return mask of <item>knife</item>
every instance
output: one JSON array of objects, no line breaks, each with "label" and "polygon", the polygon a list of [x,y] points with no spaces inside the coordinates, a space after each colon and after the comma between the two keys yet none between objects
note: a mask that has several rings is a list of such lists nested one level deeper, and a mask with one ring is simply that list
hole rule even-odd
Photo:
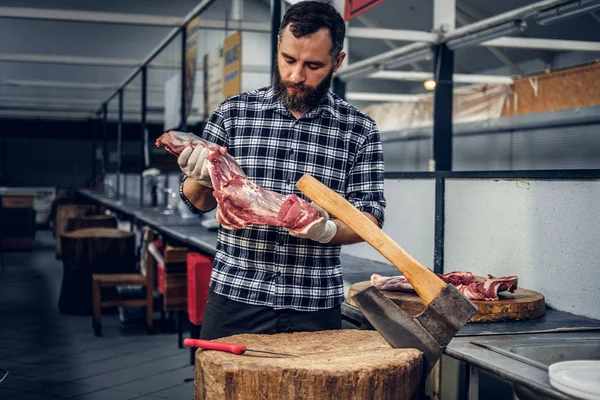
[{"label": "knife", "polygon": [[282,356],[291,357],[297,357],[296,355],[260,350],[249,349],[243,344],[237,344],[197,339],[186,338],[184,341],[184,345],[189,347],[209,349],[210,350],[215,350],[227,352],[238,355],[242,355],[247,351],[263,353]]}]

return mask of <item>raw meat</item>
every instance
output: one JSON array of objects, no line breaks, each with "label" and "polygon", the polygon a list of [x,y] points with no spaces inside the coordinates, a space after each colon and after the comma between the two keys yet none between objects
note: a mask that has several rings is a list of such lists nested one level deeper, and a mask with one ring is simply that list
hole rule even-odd
[{"label": "raw meat", "polygon": [[[512,276],[497,278],[488,274],[487,278],[475,275],[469,272],[459,272],[458,271],[445,274],[437,274],[444,282],[452,284],[469,299],[474,300],[499,300],[498,293],[507,290],[513,293],[517,288],[518,279],[517,276]],[[372,274],[371,279],[371,284],[381,290],[392,291],[414,291],[413,287],[404,276],[384,277],[377,274]]]},{"label": "raw meat", "polygon": [[202,139],[191,133],[170,131],[160,136],[156,141],[156,147],[163,147],[169,152],[177,156],[188,146],[195,147],[205,147],[209,149],[209,171],[214,189],[213,194],[217,201],[217,219],[225,229],[240,229],[250,225],[268,225],[284,227],[296,233],[306,233],[310,227],[323,219],[319,211],[309,203],[294,194],[285,196],[263,188],[248,180],[242,169],[233,157],[227,153],[227,148],[215,144]]}]

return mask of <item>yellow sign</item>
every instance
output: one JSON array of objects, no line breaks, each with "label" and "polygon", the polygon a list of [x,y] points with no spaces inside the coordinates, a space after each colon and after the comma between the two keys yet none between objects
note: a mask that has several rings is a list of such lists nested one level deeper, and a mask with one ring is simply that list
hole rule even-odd
[{"label": "yellow sign", "polygon": [[185,65],[185,104],[186,116],[189,116],[192,109],[195,88],[196,68],[198,48],[199,17],[196,17],[189,22],[186,26],[186,42]]},{"label": "yellow sign", "polygon": [[230,36],[225,40],[223,48],[224,52],[223,75],[223,94],[225,98],[241,93],[241,74],[242,70],[241,55],[241,33],[237,32]]}]

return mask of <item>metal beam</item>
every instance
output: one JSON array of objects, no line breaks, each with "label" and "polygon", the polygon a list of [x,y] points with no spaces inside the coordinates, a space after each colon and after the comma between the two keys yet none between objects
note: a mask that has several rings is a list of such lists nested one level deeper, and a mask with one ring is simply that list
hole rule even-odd
[{"label": "metal beam", "polygon": [[[433,74],[428,72],[402,71],[377,71],[368,77],[372,79],[397,80],[410,81],[425,81],[426,79],[433,78]],[[456,83],[501,84],[512,84],[514,80],[510,77],[493,75],[467,74],[455,74],[453,76],[453,81]]]},{"label": "metal beam", "polygon": [[[174,38],[179,34],[181,28],[174,28],[151,52],[144,60],[141,65],[148,65],[165,47],[169,45]],[[212,4],[215,0],[202,0],[198,5],[183,18],[182,25],[187,23],[192,19],[201,14],[206,8]],[[141,68],[136,68],[119,86],[120,89],[131,82],[138,74]],[[107,97],[103,103],[109,102],[117,93],[117,90],[114,93]]]},{"label": "metal beam", "polygon": [[[96,113],[89,111],[56,110],[23,109],[0,109],[0,117],[7,118],[23,118],[27,119],[38,118],[43,118],[65,120],[84,120],[96,118]],[[139,122],[139,112],[134,114],[124,113],[124,122]],[[148,117],[150,122],[157,123],[162,123],[164,118],[163,115],[156,114]],[[109,118],[110,121],[115,121],[115,118]]]},{"label": "metal beam", "polygon": [[455,19],[456,9],[455,0],[434,0],[433,21],[434,31],[442,34],[446,34],[453,31],[455,29],[455,25],[456,17]]},{"label": "metal beam", "polygon": [[274,75],[275,63],[278,51],[278,37],[279,29],[281,24],[282,16],[282,0],[270,0],[270,17],[271,35],[270,39],[271,71],[271,77]]},{"label": "metal beam", "polygon": [[526,19],[536,14],[539,10],[556,5],[564,1],[565,0],[542,0],[528,5],[493,16],[459,28],[447,35],[445,39],[446,41],[464,36],[471,33],[477,32],[492,26],[507,22],[513,21],[519,19]]},{"label": "metal beam", "polygon": [[86,11],[44,8],[8,7],[0,7],[0,17],[5,18],[27,19],[34,20],[47,20],[77,22],[81,22],[104,23],[134,25],[167,27],[178,26],[183,18],[171,16],[119,13],[112,12]]},{"label": "metal beam", "polygon": [[[353,38],[376,39],[404,41],[417,41],[435,43],[438,38],[438,34],[422,31],[396,29],[390,29],[366,27],[365,28],[359,27],[348,27],[347,36]],[[396,45],[392,44],[392,48],[396,48]],[[361,16],[358,16],[359,21]]]},{"label": "metal beam", "polygon": [[[67,97],[55,97],[47,96],[49,97],[39,96],[34,97],[24,96],[10,96],[2,95],[0,98],[0,104],[7,102],[10,103],[33,104],[40,103],[44,104],[45,103],[61,105],[78,106],[92,106],[98,104],[99,99],[86,99]],[[129,106],[132,111],[137,108],[138,112],[141,110],[142,104],[135,99],[132,101],[130,98],[126,105]],[[155,109],[162,108],[164,104],[155,104],[146,106],[150,109]],[[194,95],[194,100],[202,100],[202,93]],[[110,103],[111,107],[116,103]]]},{"label": "metal beam", "polygon": [[346,99],[350,101],[359,101],[392,102],[408,102],[417,101],[420,97],[419,95],[399,94],[377,93],[355,92],[348,92],[346,95]]},{"label": "metal beam", "polygon": [[531,38],[522,38],[503,37],[484,42],[481,45],[493,47],[502,47],[526,49],[534,49],[550,51],[571,51],[594,52],[600,52],[600,42],[584,41],[547,39]]},{"label": "metal beam", "polygon": [[371,69],[373,73],[375,69],[382,69],[383,66],[398,57],[404,55],[409,55],[429,48],[429,43],[418,42],[403,46],[357,62],[351,64],[343,71],[338,73],[338,76],[343,79],[352,76],[358,76],[359,71]]},{"label": "metal beam", "polygon": [[[514,72],[518,74],[522,74],[523,72],[520,67],[519,67],[499,49],[492,48],[488,49],[490,53],[505,65],[511,68]],[[469,5],[469,9],[464,8],[468,5],[462,1],[458,0],[457,2],[457,6],[460,11],[465,14],[476,20],[478,19],[475,15],[469,12],[472,12]],[[462,25],[468,25],[469,22],[467,20],[461,13],[457,13],[456,16],[457,21]]]},{"label": "metal beam", "polygon": [[[59,9],[15,7],[0,7],[0,18],[26,19],[33,20],[48,20],[70,22],[77,22],[130,25],[168,27],[176,27],[181,26],[184,22],[183,17],[171,16],[138,14],[90,11],[65,10]],[[235,20],[228,22],[228,28],[233,30],[262,32],[266,33],[270,32],[268,23]],[[203,19],[199,21],[199,29],[220,30],[225,29],[225,20],[205,20]]]},{"label": "metal beam", "polygon": [[26,88],[30,87],[35,88],[50,88],[71,89],[94,90],[115,90],[116,86],[111,84],[107,84],[88,82],[76,82],[54,81],[32,80],[24,80],[0,79],[0,87],[11,87]]},{"label": "metal beam", "polygon": [[[356,17],[357,20],[368,28],[372,28],[372,30],[379,29],[379,25],[377,22],[363,14]],[[388,38],[383,40],[383,43],[388,46],[392,50],[397,49],[399,46],[393,41]],[[416,62],[410,64],[413,68],[418,71],[422,71],[424,69]],[[346,64],[346,68],[351,65],[349,62]],[[432,38],[428,37],[427,40],[423,40],[426,42]],[[339,71],[343,73],[343,70]]]},{"label": "metal beam", "polygon": [[[139,67],[143,64],[140,60],[132,59],[110,58],[102,57],[74,56],[48,55],[44,54],[29,54],[7,53],[0,53],[0,61],[7,62],[33,63],[71,65],[86,66],[109,67],[129,68],[134,67]],[[172,63],[166,63],[154,62],[149,65],[150,68],[161,69],[178,69],[180,65]]]}]

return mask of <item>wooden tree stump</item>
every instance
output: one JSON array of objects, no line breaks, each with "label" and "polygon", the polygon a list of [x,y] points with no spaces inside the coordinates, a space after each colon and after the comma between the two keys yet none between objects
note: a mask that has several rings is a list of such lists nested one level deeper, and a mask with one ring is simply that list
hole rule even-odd
[{"label": "wooden tree stump", "polygon": [[108,215],[91,215],[87,216],[85,215],[68,219],[64,232],[70,232],[81,229],[92,228],[112,228],[116,229],[118,224],[116,217]]},{"label": "wooden tree stump", "polygon": [[134,273],[136,264],[135,251],[135,233],[109,228],[89,228],[63,233],[61,239],[62,245],[63,277],[59,301],[59,309],[62,313],[82,315],[90,315],[92,310],[92,273]]},{"label": "wooden tree stump", "polygon": [[423,366],[422,353],[415,349],[394,349],[375,331],[351,330],[286,333],[270,335],[236,335],[218,340],[227,342],[247,344],[247,348],[292,354],[298,357],[282,357],[252,352],[239,355],[224,352],[199,349],[196,354],[195,383],[195,400],[270,400],[292,399],[331,400],[363,400],[414,399],[422,394]]}]

